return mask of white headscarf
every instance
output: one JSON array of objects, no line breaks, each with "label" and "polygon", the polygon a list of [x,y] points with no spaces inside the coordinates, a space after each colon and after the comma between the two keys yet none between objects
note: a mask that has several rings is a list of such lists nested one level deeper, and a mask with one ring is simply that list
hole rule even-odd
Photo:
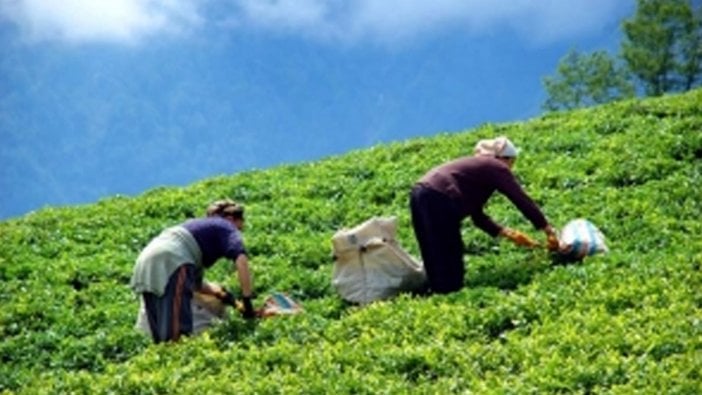
[{"label": "white headscarf", "polygon": [[482,155],[498,157],[516,158],[518,154],[518,150],[514,144],[505,136],[501,136],[493,139],[484,139],[479,141],[476,145],[474,151],[476,155]]}]

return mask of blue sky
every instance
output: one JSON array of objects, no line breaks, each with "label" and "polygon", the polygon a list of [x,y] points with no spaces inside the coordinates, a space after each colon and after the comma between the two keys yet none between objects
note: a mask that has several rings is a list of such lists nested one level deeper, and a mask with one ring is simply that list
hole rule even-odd
[{"label": "blue sky", "polygon": [[84,204],[117,194],[136,195],[158,186],[178,186],[216,175],[314,160],[386,142],[468,129],[482,124],[522,121],[539,115],[545,97],[541,79],[554,73],[559,59],[571,48],[586,52],[601,49],[616,53],[621,39],[620,22],[634,13],[635,0],[295,0],[0,0],[0,219],[14,217],[42,207]]}]

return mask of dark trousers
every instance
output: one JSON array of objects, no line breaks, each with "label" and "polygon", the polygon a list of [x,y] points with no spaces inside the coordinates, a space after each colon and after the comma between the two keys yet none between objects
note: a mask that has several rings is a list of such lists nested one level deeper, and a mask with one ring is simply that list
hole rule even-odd
[{"label": "dark trousers", "polygon": [[461,219],[455,204],[448,196],[418,184],[412,190],[410,196],[410,204],[412,223],[427,275],[430,291],[436,293],[449,293],[462,289],[465,269],[463,259],[464,246],[460,231]]},{"label": "dark trousers", "polygon": [[177,341],[181,335],[191,335],[193,328],[191,303],[195,281],[195,265],[186,264],[179,267],[170,277],[163,296],[160,297],[150,292],[146,292],[142,294],[153,339],[156,344],[165,341]]}]

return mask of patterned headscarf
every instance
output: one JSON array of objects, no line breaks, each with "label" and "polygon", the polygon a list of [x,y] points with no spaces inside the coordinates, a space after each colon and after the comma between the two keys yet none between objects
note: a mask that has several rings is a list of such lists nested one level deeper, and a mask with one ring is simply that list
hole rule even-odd
[{"label": "patterned headscarf", "polygon": [[476,155],[482,155],[509,158],[516,158],[518,154],[518,150],[508,138],[504,136],[501,136],[493,139],[484,139],[479,141],[476,145],[474,151]]}]

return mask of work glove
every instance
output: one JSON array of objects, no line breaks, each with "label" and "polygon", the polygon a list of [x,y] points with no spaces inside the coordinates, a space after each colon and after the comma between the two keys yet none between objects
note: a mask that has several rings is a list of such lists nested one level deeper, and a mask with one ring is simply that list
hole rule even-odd
[{"label": "work glove", "polygon": [[237,300],[234,295],[225,289],[223,289],[221,294],[217,297],[225,304],[231,306],[237,309],[241,313],[243,318],[250,319],[258,317],[260,314],[255,311],[252,304],[251,297],[243,297],[241,301]]},{"label": "work glove", "polygon": [[531,248],[539,245],[539,243],[532,239],[528,236],[520,231],[508,228],[503,228],[500,234],[519,246]]},{"label": "work glove", "polygon": [[226,290],[227,289],[222,289],[222,292],[218,297],[224,304],[235,307],[237,306],[236,299],[233,294]]},{"label": "work glove", "polygon": [[547,238],[547,249],[550,251],[558,251],[560,247],[560,242],[558,236],[556,232],[553,228],[552,226],[548,225],[544,230],[546,234]]},{"label": "work glove", "polygon": [[243,307],[241,310],[242,317],[246,319],[251,319],[255,318],[260,315],[254,310],[251,300],[251,297],[243,297]]}]

